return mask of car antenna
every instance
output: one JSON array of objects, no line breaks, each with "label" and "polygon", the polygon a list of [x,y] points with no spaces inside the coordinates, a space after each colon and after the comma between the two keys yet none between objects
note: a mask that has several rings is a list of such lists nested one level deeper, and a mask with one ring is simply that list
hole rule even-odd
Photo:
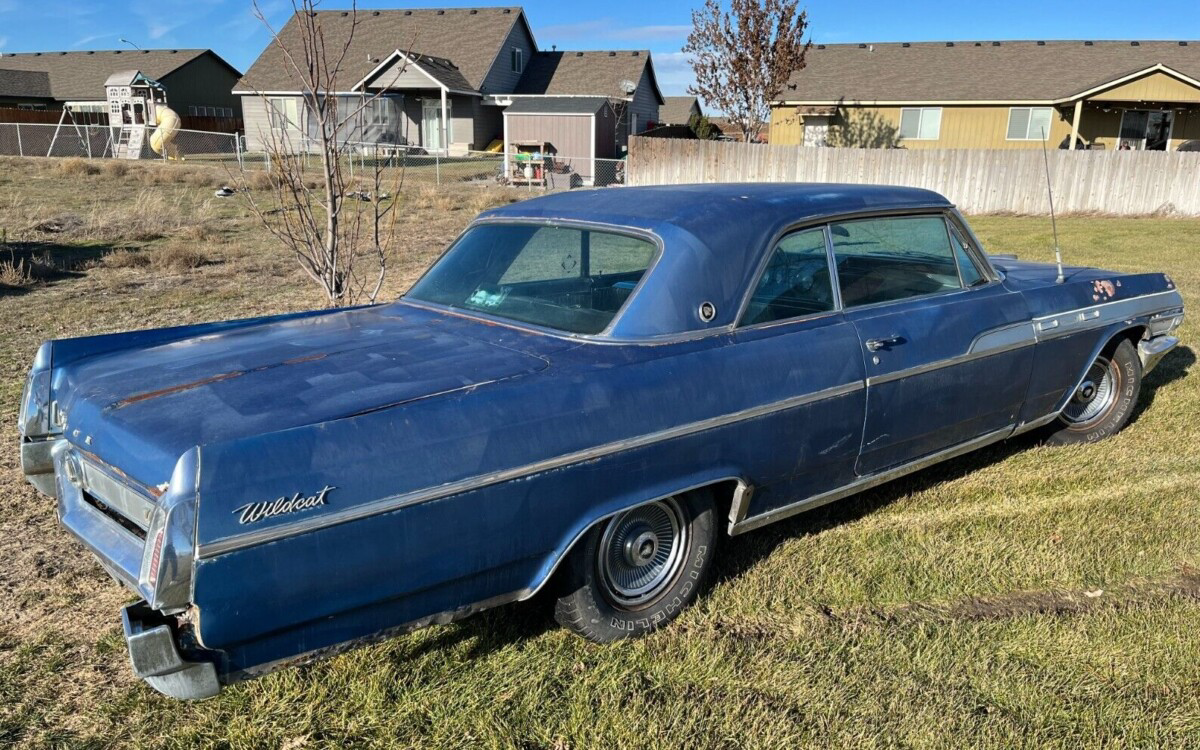
[{"label": "car antenna", "polygon": [[1054,246],[1057,268],[1057,274],[1056,283],[1062,284],[1065,279],[1063,269],[1061,251],[1057,234],[1056,219],[1048,158],[1048,154],[1046,146],[1046,137],[1045,127],[1041,128],[1043,153],[1048,195],[1051,221],[1054,240]]}]

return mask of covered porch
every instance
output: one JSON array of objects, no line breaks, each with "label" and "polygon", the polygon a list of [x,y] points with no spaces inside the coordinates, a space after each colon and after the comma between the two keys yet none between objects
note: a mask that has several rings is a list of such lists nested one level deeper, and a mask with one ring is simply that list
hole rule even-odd
[{"label": "covered porch", "polygon": [[1155,150],[1159,151],[1200,150],[1200,83],[1161,64],[1082,93],[1060,107],[1060,116],[1071,125],[1070,134],[1061,145],[1074,144],[1075,148],[1114,150]]}]

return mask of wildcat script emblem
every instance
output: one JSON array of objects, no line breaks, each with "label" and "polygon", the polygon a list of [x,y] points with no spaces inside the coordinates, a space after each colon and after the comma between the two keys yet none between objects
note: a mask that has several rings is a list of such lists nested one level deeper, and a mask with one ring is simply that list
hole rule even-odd
[{"label": "wildcat script emblem", "polygon": [[272,501],[252,503],[237,508],[233,512],[239,515],[239,524],[250,524],[277,516],[311,509],[316,507],[326,505],[328,494],[337,488],[327,485],[317,493],[307,496],[297,493],[290,497],[284,496]]}]

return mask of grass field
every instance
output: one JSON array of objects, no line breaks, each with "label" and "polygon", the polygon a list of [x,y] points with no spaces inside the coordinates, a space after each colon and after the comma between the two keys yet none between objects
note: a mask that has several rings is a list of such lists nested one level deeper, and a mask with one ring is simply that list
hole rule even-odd
[{"label": "grass field", "polygon": [[[316,307],[320,299],[287,256],[264,236],[238,200],[210,198],[222,175],[194,168],[140,166],[125,174],[72,174],[59,161],[0,159],[0,223],[15,257],[32,259],[41,282],[0,289],[0,747],[378,747],[663,748],[1185,746],[1200,744],[1200,385],[1195,370],[1194,321],[1181,330],[1185,344],[1146,379],[1134,423],[1116,438],[1089,447],[1049,448],[1021,438],[948,463],[827,508],[730,541],[721,550],[712,587],[675,625],[644,640],[608,646],[592,645],[553,627],[544,601],[514,605],[233,687],[211,701],[185,705],[160,696],[131,677],[117,613],[128,597],[55,523],[52,504],[25,484],[19,472],[15,421],[22,380],[39,341],[50,338]],[[1194,311],[1200,301],[1200,220],[1067,218],[1059,222],[1063,246],[1070,262],[1170,272]],[[478,209],[507,196],[475,191],[405,193],[404,246],[387,291],[394,297]],[[972,223],[990,250],[1038,260],[1052,256],[1047,220],[983,216]]]}]

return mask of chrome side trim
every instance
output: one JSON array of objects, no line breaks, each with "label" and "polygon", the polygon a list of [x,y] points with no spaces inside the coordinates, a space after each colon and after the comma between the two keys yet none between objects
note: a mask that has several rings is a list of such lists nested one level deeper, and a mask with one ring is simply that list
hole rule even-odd
[{"label": "chrome side trim", "polygon": [[862,478],[840,488],[816,495],[733,524],[730,529],[730,534],[735,535],[756,529],[774,522],[827,504],[874,487],[905,475],[964,454],[1009,437],[1015,429],[1014,424],[1001,429],[897,467]]},{"label": "chrome side trim", "polygon": [[1031,346],[1036,343],[1036,335],[1030,322],[1024,321],[988,330],[978,335],[964,354],[877,376],[868,377],[867,382],[868,387],[906,378]]},{"label": "chrome side trim", "polygon": [[631,438],[620,440],[520,466],[479,475],[437,486],[391,496],[340,511],[301,519],[280,525],[220,539],[198,546],[198,558],[204,559],[303,533],[384,513],[548,471],[572,464],[588,461],[748,420],[857,392],[865,387],[864,381],[854,381],[843,385],[702,420]]},{"label": "chrome side trim", "polygon": [[[1044,341],[1104,327],[1116,323],[1158,313],[1167,308],[1182,306],[1182,298],[1176,289],[1131,298],[1102,303],[1034,318],[1033,322],[1038,332],[1038,341]],[[1171,302],[1165,302],[1166,298],[1170,298]]]}]

